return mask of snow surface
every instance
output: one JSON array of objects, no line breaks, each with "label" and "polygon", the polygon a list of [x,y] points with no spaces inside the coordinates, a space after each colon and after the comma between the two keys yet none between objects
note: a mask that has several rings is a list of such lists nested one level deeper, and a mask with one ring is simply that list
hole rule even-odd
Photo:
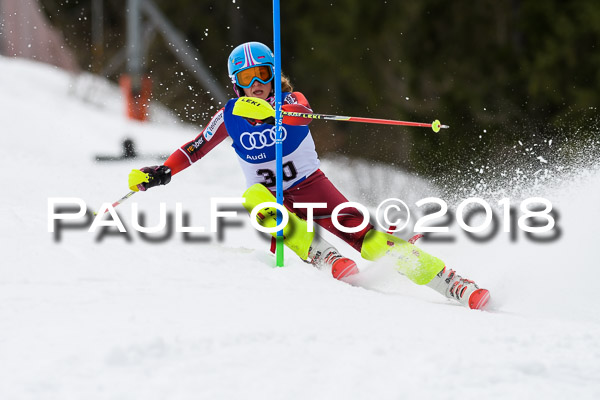
[{"label": "snow surface", "polygon": [[[488,311],[471,311],[450,302],[427,288],[415,286],[384,263],[359,262],[361,272],[351,286],[305,264],[286,252],[286,268],[275,268],[267,243],[252,229],[242,211],[222,236],[191,234],[197,241],[188,243],[179,232],[157,243],[149,243],[132,229],[132,203],[148,216],[146,225],[156,224],[161,201],[173,212],[178,201],[190,216],[189,225],[210,227],[210,197],[240,197],[245,183],[231,147],[224,143],[196,165],[178,174],[168,186],[137,194],[117,209],[130,234],[102,236],[82,229],[63,230],[59,241],[48,229],[48,198],[79,197],[94,209],[127,193],[127,175],[132,168],[161,163],[157,155],[167,155],[199,132],[163,113],[157,122],[142,124],[126,120],[118,89],[91,77],[75,77],[46,65],[0,57],[0,102],[2,178],[0,249],[0,399],[272,399],[537,398],[600,398],[600,324],[597,249],[600,194],[598,168],[591,167],[557,185],[537,186],[538,196],[549,198],[559,214],[560,239],[547,243],[534,243],[519,232],[514,242],[502,231],[489,241],[477,244],[452,225],[453,243],[421,243],[421,247],[492,291],[493,303]],[[323,169],[349,198],[372,206],[392,194],[410,202],[436,192],[432,185],[398,171],[341,158],[323,162]],[[134,161],[96,162],[96,154],[119,154],[122,139],[133,138],[142,157]],[[370,169],[372,181],[355,182],[352,171]],[[349,257],[359,256],[337,240],[336,245]]]}]

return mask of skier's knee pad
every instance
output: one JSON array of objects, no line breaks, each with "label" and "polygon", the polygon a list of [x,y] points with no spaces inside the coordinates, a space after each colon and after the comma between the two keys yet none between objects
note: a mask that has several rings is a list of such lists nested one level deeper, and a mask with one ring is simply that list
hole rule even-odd
[{"label": "skier's knee pad", "polygon": [[423,251],[414,245],[392,235],[372,229],[365,236],[361,250],[361,256],[366,259],[372,261],[376,260],[388,255],[397,259],[396,264],[398,271],[406,276],[412,281],[421,285],[429,283],[444,267],[443,261]]},{"label": "skier's knee pad", "polygon": [[[306,221],[300,218],[295,214],[286,210],[289,217],[289,221],[283,230],[284,240],[284,244],[296,253],[303,260],[307,259],[310,246],[314,237],[314,232],[308,232]],[[244,192],[243,196],[245,200],[243,205],[249,213],[257,206],[266,202],[276,202],[276,198],[272,194],[263,184],[254,184]],[[273,228],[277,226],[277,209],[274,207],[263,207],[256,215],[256,219],[258,224],[266,228]],[[276,238],[276,232],[270,234]]]}]

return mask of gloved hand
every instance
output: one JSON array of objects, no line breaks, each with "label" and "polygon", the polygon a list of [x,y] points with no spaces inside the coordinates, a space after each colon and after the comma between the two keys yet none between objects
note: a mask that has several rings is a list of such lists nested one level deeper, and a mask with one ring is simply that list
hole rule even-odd
[{"label": "gloved hand", "polygon": [[169,183],[171,179],[171,172],[170,168],[164,165],[159,166],[144,167],[138,170],[136,169],[132,170],[129,175],[129,188],[133,191],[145,191],[149,188],[160,185],[165,185]]},{"label": "gloved hand", "polygon": [[[283,123],[290,125],[308,125],[314,119],[310,118],[307,118],[299,116],[293,116],[283,115]],[[282,111],[293,112],[303,114],[312,114],[313,112],[311,109],[301,104],[286,104],[282,106]]]}]

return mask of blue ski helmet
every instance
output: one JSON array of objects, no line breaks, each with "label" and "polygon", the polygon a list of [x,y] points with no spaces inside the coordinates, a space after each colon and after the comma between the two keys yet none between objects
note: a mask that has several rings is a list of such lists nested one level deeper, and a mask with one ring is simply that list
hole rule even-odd
[{"label": "blue ski helmet", "polygon": [[259,66],[268,66],[270,69],[270,76],[266,81],[257,76],[245,87],[250,87],[254,80],[258,80],[265,84],[271,80],[273,76],[274,56],[271,50],[265,45],[259,42],[247,42],[236,47],[230,54],[228,60],[228,70],[229,76],[234,86],[235,93],[239,96],[243,91],[237,81],[237,74],[243,70]]}]

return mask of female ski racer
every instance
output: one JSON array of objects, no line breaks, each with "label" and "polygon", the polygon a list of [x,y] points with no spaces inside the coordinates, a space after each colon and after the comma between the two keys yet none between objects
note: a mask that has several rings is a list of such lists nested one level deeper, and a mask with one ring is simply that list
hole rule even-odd
[{"label": "female ski racer", "polygon": [[[474,282],[463,278],[445,266],[441,260],[424,252],[413,244],[392,235],[376,230],[370,223],[356,233],[345,233],[335,227],[331,219],[333,208],[348,201],[329,180],[319,168],[320,163],[308,125],[293,125],[283,122],[283,173],[284,205],[289,211],[289,221],[284,230],[284,243],[301,258],[319,268],[331,268],[333,277],[340,279],[359,272],[354,261],[341,255],[339,251],[325,240],[307,229],[307,208],[293,208],[293,203],[326,203],[326,208],[312,208],[314,221],[346,242],[368,260],[377,260],[384,256],[394,257],[398,271],[417,284],[426,285],[469,308],[478,309],[484,306],[489,298],[488,290],[479,288]],[[236,97],[230,100],[216,113],[198,136],[172,153],[163,165],[133,170],[129,177],[130,189],[144,191],[152,187],[169,183],[172,176],[195,163],[226,138],[230,137],[247,182],[244,207],[249,211],[261,203],[275,201],[272,191],[275,187],[275,136],[274,121],[248,119],[231,113],[238,96],[263,99],[274,105],[273,73],[274,61],[273,52],[265,45],[258,42],[247,42],[233,49],[228,59],[228,70]],[[312,113],[306,97],[301,92],[294,92],[288,79],[282,76],[282,110]],[[364,216],[355,208],[344,208],[337,216],[339,223],[348,228],[361,226]],[[275,227],[276,210],[268,207],[257,212],[257,222],[266,227]]]}]

